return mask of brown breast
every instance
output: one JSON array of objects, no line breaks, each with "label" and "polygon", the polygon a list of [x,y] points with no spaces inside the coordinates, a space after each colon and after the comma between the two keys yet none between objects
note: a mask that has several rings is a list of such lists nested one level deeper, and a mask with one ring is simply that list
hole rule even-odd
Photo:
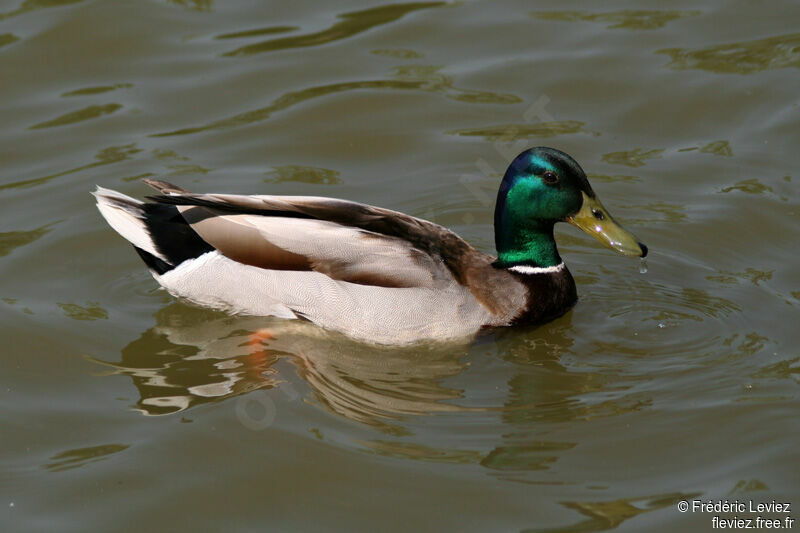
[{"label": "brown breast", "polygon": [[574,306],[577,300],[577,293],[574,279],[565,265],[560,271],[547,273],[527,274],[511,272],[517,280],[523,284],[527,289],[526,307],[512,320],[511,325],[534,324],[545,323],[561,316]]}]

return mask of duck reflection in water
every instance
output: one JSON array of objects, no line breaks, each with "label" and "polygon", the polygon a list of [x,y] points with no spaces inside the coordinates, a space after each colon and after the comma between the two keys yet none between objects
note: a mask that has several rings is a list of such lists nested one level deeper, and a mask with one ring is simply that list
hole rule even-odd
[{"label": "duck reflection in water", "polygon": [[[496,413],[504,423],[527,434],[531,422],[555,422],[602,417],[647,407],[648,399],[625,393],[628,379],[591,371],[566,369],[561,361],[573,345],[571,315],[531,332],[498,331],[470,344],[418,344],[401,348],[364,344],[300,321],[231,316],[174,302],[155,313],[156,325],[122,349],[120,362],[94,361],[131,378],[140,396],[134,406],[146,415],[163,415],[180,412],[197,405],[224,400],[260,389],[278,388],[287,398],[302,397],[335,414],[394,435],[409,433],[395,423],[415,415],[458,413]],[[597,393],[617,391],[610,400],[606,394],[601,402],[590,399]]]},{"label": "duck reflection in water", "polygon": [[[513,331],[497,333],[471,344],[419,344],[400,348],[363,344],[304,322],[258,317],[237,317],[173,302],[156,313],[156,325],[123,348],[118,363],[93,359],[115,373],[130,376],[140,396],[135,406],[146,415],[163,415],[179,412],[203,403],[215,402],[260,389],[278,388],[289,397],[310,395],[302,389],[307,385],[314,400],[332,413],[396,434],[399,429],[390,423],[414,415],[467,412],[498,412],[506,423],[565,420],[601,416],[601,411],[625,409],[625,405],[589,405],[578,397],[620,385],[592,372],[570,372],[559,361],[572,345],[570,314],[553,324],[538,328],[534,335]],[[503,384],[504,398],[486,397],[487,380]],[[457,387],[475,388],[475,395]],[[474,405],[484,400],[487,405]]]},{"label": "duck reflection in water", "polygon": [[140,396],[135,406],[146,415],[162,415],[178,412],[203,403],[218,401],[260,389],[279,388],[290,397],[297,395],[287,369],[280,361],[286,361],[295,367],[296,373],[309,387],[317,402],[334,413],[373,426],[384,426],[388,420],[400,420],[403,416],[436,412],[459,411],[459,407],[446,401],[462,398],[463,391],[441,385],[444,379],[461,373],[467,366],[462,360],[469,348],[466,344],[420,345],[400,349],[362,344],[335,333],[328,332],[305,322],[255,317],[236,317],[175,303],[160,310],[156,315],[157,324],[121,350],[121,361],[114,363],[95,360],[119,374],[131,376]]}]

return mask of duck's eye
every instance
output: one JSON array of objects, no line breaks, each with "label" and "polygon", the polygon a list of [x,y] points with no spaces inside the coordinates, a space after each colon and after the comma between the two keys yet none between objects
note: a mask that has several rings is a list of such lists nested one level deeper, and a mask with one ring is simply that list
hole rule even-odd
[{"label": "duck's eye", "polygon": [[601,210],[594,208],[596,209],[592,209],[592,213],[594,217],[598,220],[604,220],[605,216]]},{"label": "duck's eye", "polygon": [[550,170],[546,171],[542,174],[542,178],[545,183],[551,185],[557,183],[559,179],[558,175],[554,172]]}]

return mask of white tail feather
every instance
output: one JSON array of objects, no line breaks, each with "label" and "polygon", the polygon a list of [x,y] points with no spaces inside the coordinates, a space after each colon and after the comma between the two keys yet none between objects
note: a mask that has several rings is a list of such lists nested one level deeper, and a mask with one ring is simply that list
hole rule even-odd
[{"label": "white tail feather", "polygon": [[156,248],[143,220],[144,212],[142,208],[143,202],[118,192],[98,186],[92,194],[96,197],[99,211],[111,227],[135,246],[167,262],[167,260]]}]

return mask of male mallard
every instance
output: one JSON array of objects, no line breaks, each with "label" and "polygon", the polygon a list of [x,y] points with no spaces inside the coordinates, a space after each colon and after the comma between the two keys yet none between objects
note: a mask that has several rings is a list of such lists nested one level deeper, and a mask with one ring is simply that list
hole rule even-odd
[{"label": "male mallard", "polygon": [[114,229],[132,243],[158,282],[174,295],[202,305],[235,313],[307,319],[327,329],[337,330],[355,338],[378,343],[397,344],[426,339],[447,339],[472,335],[483,328],[542,323],[563,315],[578,300],[574,280],[558,253],[552,230],[556,222],[568,221],[624,255],[645,257],[648,249],[613,220],[594,193],[581,167],[567,154],[549,147],[527,149],[513,160],[500,184],[495,211],[495,238],[498,258],[478,251],[454,233],[434,223],[394,211],[344,200],[319,197],[211,194],[195,194],[162,181],[143,180],[162,194],[148,197],[154,203],[145,203],[99,186],[95,194],[100,212]]}]

